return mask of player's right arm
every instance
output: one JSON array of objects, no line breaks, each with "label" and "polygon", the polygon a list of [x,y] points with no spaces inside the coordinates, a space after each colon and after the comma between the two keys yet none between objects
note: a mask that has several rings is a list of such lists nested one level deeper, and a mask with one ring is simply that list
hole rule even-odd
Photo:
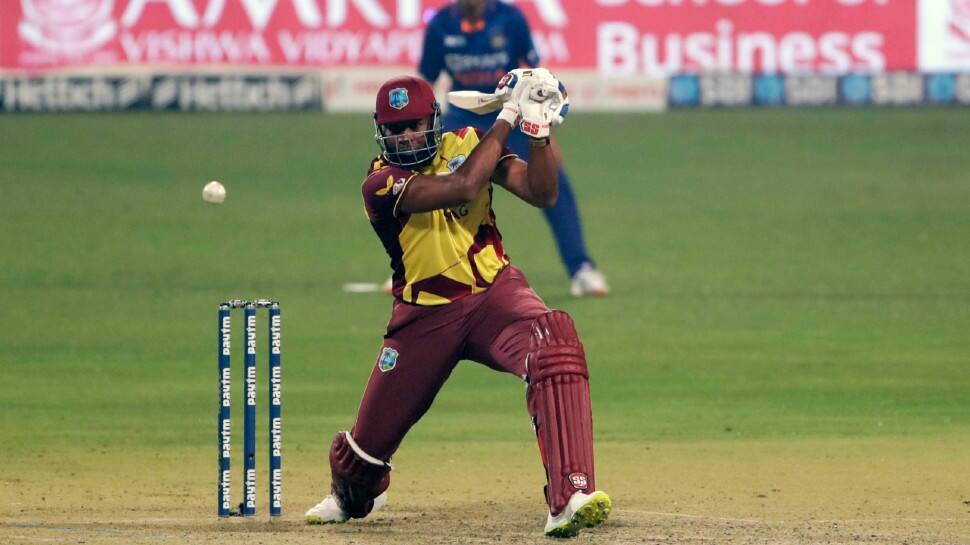
[{"label": "player's right arm", "polygon": [[558,181],[559,161],[557,153],[553,147],[555,141],[544,140],[541,146],[536,146],[531,143],[530,160],[526,162],[518,158],[502,162],[496,170],[493,181],[529,204],[539,208],[549,208],[555,205],[558,198]]},{"label": "player's right arm", "polygon": [[478,144],[461,167],[448,175],[415,175],[402,187],[395,215],[414,213],[453,207],[472,201],[489,181],[496,169],[497,164],[504,155],[505,143],[513,127],[511,123],[500,116]]}]

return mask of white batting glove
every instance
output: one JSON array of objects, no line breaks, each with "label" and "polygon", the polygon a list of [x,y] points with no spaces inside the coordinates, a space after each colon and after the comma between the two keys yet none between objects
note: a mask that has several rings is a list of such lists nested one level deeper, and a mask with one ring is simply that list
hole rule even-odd
[{"label": "white batting glove", "polygon": [[558,88],[558,93],[557,95],[550,104],[554,111],[553,117],[551,121],[552,125],[557,126],[563,124],[568,113],[569,109],[569,103],[568,94],[565,86],[562,82],[557,80]]},{"label": "white batting glove", "polygon": [[550,80],[544,78],[535,82],[519,99],[519,111],[522,118],[519,126],[521,131],[532,138],[549,138],[551,126],[563,124],[565,116],[568,112],[568,98],[564,86],[554,78]]},{"label": "white batting glove", "polygon": [[513,101],[506,101],[503,105],[502,111],[498,114],[497,119],[503,120],[509,123],[513,128],[517,127],[520,120],[520,113],[518,105]]},{"label": "white batting glove", "polygon": [[494,92],[495,96],[504,102],[517,102],[519,96],[524,88],[519,85],[523,78],[523,74],[524,69],[515,69],[505,74],[500,80]]},{"label": "white batting glove", "polygon": [[558,81],[546,68],[520,68],[508,72],[499,82],[495,90],[494,95],[504,102],[513,101],[519,103],[522,97],[529,93],[529,90],[536,85],[543,85],[558,86]]}]

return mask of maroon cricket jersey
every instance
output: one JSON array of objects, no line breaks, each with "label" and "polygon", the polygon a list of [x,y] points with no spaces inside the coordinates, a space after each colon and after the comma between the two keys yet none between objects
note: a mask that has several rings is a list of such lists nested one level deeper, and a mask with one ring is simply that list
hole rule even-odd
[{"label": "maroon cricket jersey", "polygon": [[[374,160],[362,187],[365,211],[392,262],[393,296],[405,302],[425,306],[445,305],[468,295],[484,292],[491,286],[499,272],[509,265],[492,207],[492,185],[488,183],[471,202],[452,208],[411,214],[400,213],[399,204],[411,181],[418,174],[446,175],[460,168],[485,133],[468,127],[460,130],[444,133],[437,153],[429,166],[417,172],[389,164],[380,157]],[[515,155],[506,148],[500,160]]]}]

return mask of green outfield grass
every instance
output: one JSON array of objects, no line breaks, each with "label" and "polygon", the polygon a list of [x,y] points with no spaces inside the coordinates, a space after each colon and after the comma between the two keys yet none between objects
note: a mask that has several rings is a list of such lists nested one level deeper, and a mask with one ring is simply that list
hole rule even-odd
[{"label": "green outfield grass", "polygon": [[[574,115],[560,133],[567,166],[577,190],[591,250],[613,285],[610,298],[574,301],[541,214],[497,189],[496,211],[508,252],[548,303],[574,315],[589,356],[600,459],[618,479],[626,462],[609,456],[638,452],[637,471],[648,476],[654,461],[638,444],[689,452],[694,444],[741,459],[771,443],[786,451],[806,443],[825,451],[887,452],[892,462],[921,474],[917,448],[881,449],[899,438],[908,445],[970,439],[970,110],[679,111],[662,115]],[[310,478],[324,481],[323,457],[331,434],[351,423],[391,306],[386,296],[342,293],[345,282],[380,282],[388,275],[387,260],[362,211],[359,185],[376,147],[367,115],[118,115],[17,115],[0,117],[0,435],[3,439],[0,487],[57,479],[70,489],[73,478],[97,494],[99,476],[142,483],[148,474],[175,475],[182,469],[207,478],[183,489],[187,501],[214,510],[216,394],[215,346],[216,304],[229,296],[271,296],[282,300],[286,486]],[[439,447],[473,451],[483,444],[532,446],[520,383],[468,362],[460,366],[425,419],[410,434],[400,455],[416,468]],[[228,186],[228,200],[220,207],[201,202],[201,187],[214,178]],[[0,507],[0,517],[43,511],[30,499]],[[958,464],[966,449],[938,449],[934,459]],[[260,319],[260,374],[265,366],[265,322]],[[953,487],[970,488],[966,471]]]}]

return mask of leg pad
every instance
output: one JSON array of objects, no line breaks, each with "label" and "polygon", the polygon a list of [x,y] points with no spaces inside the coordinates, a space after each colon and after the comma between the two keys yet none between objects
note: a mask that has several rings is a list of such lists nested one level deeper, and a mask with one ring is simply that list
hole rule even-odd
[{"label": "leg pad", "polygon": [[526,361],[528,382],[527,399],[547,476],[546,498],[553,515],[560,514],[575,491],[591,492],[595,489],[592,434],[592,419],[586,358],[572,319],[563,311],[551,311],[537,318],[533,325],[530,351]]}]

